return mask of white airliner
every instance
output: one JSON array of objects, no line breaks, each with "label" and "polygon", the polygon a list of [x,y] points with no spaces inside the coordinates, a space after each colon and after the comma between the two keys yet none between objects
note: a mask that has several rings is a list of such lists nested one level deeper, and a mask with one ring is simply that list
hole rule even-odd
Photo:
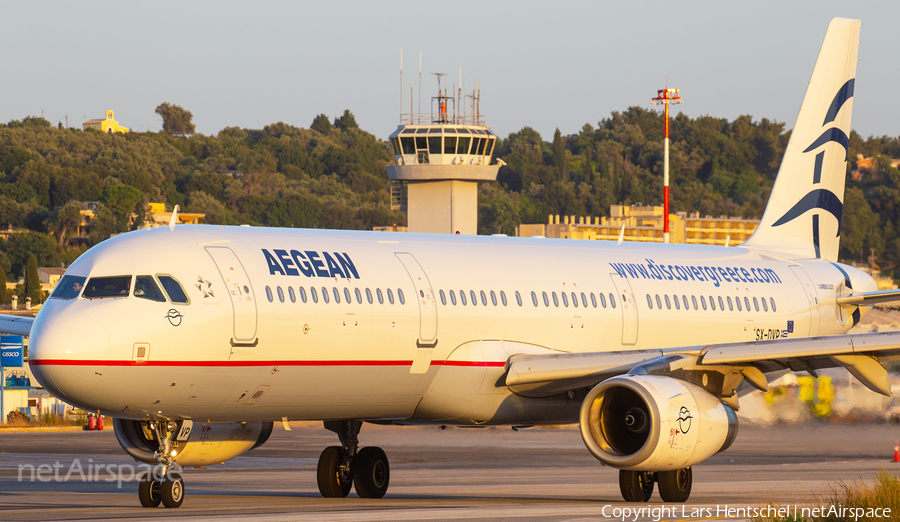
[{"label": "white airliner", "polygon": [[[353,484],[360,497],[383,497],[389,485],[389,462],[381,448],[358,446],[362,423],[523,426],[579,422],[586,449],[604,464],[620,469],[620,489],[626,501],[648,501],[657,482],[664,502],[684,502],[691,492],[692,466],[729,447],[737,433],[738,388],[744,383],[765,391],[768,373],[845,367],[872,391],[890,395],[889,376],[879,361],[900,359],[900,333],[846,334],[876,302],[900,299],[899,291],[879,291],[869,275],[837,261],[860,21],[836,19],[831,22],[761,224],[750,240],[738,247],[624,243],[521,238],[207,226],[181,226],[132,232],[101,243],[74,262],[31,326],[7,319],[1,329],[30,335],[30,365],[40,384],[65,401],[113,417],[117,441],[136,460],[168,467],[209,465],[230,459],[266,442],[275,421],[320,420],[339,436],[340,446],[325,447],[318,464],[318,487],[324,497],[346,497]],[[184,497],[183,480],[177,473],[143,476],[138,492],[143,506],[179,507]]]}]

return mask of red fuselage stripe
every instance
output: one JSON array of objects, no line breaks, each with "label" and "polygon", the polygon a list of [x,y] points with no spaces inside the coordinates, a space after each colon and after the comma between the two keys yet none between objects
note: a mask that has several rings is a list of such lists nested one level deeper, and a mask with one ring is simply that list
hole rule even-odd
[{"label": "red fuselage stripe", "polygon": [[[314,360],[256,361],[154,361],[140,362],[128,360],[90,360],[68,359],[41,359],[28,361],[30,365],[39,366],[144,366],[167,367],[249,367],[272,366],[411,366],[414,361],[378,360]],[[505,366],[505,361],[432,361],[431,366],[461,366],[484,367],[501,367]]]}]

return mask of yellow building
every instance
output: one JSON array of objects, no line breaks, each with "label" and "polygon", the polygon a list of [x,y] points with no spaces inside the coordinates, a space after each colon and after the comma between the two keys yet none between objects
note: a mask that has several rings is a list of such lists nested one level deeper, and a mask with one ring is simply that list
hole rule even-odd
[{"label": "yellow building", "polygon": [[[171,219],[172,211],[166,211],[166,205],[163,203],[148,203],[147,211],[143,223],[137,228],[149,228],[168,225]],[[187,213],[179,211],[176,217],[176,224],[199,224],[199,220],[205,217],[205,213]],[[132,220],[136,218],[133,214]]]},{"label": "yellow building", "polygon": [[[547,224],[521,224],[516,229],[516,235],[525,237],[534,236],[543,236],[553,238],[585,239],[594,240],[617,240],[624,226],[624,241],[663,242],[663,206],[613,205],[610,209],[610,217],[588,217],[564,216],[561,223],[559,215],[550,215]],[[736,245],[746,240],[758,226],[759,221],[723,216],[716,218],[708,216],[701,218],[697,212],[691,215],[681,212],[669,215],[670,241],[674,243]]]},{"label": "yellow building", "polygon": [[122,133],[128,133],[130,129],[120,126],[114,118],[114,110],[106,110],[106,120],[96,119],[89,120],[83,123],[83,130],[92,129],[98,130],[105,133],[113,133],[117,132]]}]

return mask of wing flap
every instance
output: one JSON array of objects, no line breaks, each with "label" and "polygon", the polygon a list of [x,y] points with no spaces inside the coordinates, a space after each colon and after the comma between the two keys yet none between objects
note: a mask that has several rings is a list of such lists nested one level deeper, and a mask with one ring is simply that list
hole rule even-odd
[{"label": "wing flap", "polygon": [[23,316],[4,315],[0,313],[0,332],[17,335],[29,336],[31,328],[35,318]]}]

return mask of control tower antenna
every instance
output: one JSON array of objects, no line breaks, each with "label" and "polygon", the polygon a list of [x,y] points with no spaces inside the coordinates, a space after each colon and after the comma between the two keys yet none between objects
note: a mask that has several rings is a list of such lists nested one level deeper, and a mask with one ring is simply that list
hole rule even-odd
[{"label": "control tower antenna", "polygon": [[447,97],[441,93],[441,79],[447,75],[444,73],[431,73],[437,77],[438,85],[438,96],[432,99],[432,108],[433,110],[433,103],[436,99],[439,105],[438,116],[437,120],[435,120],[433,115],[434,111],[432,110],[432,121],[438,123],[447,123]]},{"label": "control tower antenna", "polygon": [[401,46],[400,53],[400,98],[401,104],[400,111],[402,114],[403,108],[403,83],[402,79],[403,73],[403,50]]},{"label": "control tower antenna", "polygon": [[419,84],[418,107],[418,113],[422,114],[421,113],[421,98],[422,84],[421,86],[422,80],[422,51],[420,48],[419,59]]},{"label": "control tower antenna", "polygon": [[667,87],[667,79],[666,82],[666,89],[659,90],[656,98],[651,99],[651,103],[655,105],[663,104],[665,117],[664,150],[664,243],[669,243],[669,104],[681,104],[682,102],[678,89],[671,89]]}]

